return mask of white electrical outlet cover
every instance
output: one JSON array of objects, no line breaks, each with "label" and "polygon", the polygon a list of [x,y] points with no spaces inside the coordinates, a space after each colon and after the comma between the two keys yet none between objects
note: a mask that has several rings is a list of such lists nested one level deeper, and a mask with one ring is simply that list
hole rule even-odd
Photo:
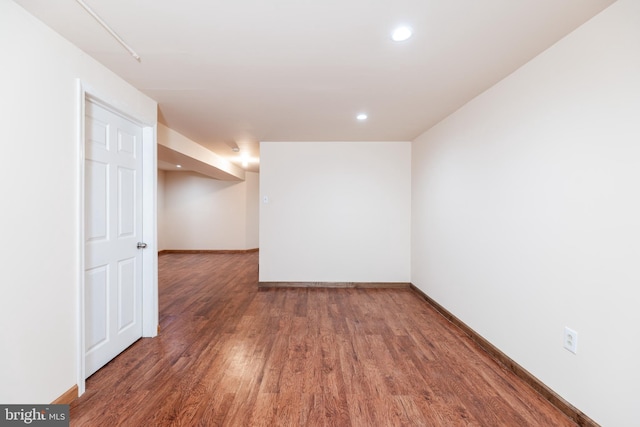
[{"label": "white electrical outlet cover", "polygon": [[577,344],[578,336],[577,332],[571,329],[572,328],[565,327],[564,332],[564,348],[577,355]]}]

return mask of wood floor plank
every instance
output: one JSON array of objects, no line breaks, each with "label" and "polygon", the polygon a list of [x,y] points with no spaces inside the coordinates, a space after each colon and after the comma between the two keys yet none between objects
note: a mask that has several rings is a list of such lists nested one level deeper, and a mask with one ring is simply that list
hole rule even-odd
[{"label": "wood floor plank", "polygon": [[87,392],[71,404],[71,425],[76,426],[367,426],[575,426],[569,419],[497,362],[411,290],[406,289],[316,288],[258,288],[257,253],[203,254],[164,254],[159,260],[160,335],[152,339],[141,339],[87,380]]}]

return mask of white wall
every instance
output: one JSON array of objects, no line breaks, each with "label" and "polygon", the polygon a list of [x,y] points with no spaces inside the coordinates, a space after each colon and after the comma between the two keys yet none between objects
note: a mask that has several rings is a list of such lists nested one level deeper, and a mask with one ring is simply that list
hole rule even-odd
[{"label": "white wall", "polygon": [[[640,342],[636,328],[640,323],[640,76],[640,1],[620,0],[598,16],[417,139],[413,145],[413,207],[412,282],[586,414],[603,425],[618,426],[638,425],[636,406],[640,399]],[[579,332],[577,356],[562,348],[565,325]]]},{"label": "white wall", "polygon": [[76,78],[80,78],[110,103],[144,120],[148,125],[155,125],[157,108],[156,104],[38,21],[12,1],[0,0],[0,51],[3,57],[0,69],[0,106],[3,166],[0,170],[0,193],[3,199],[0,214],[0,258],[3,264],[0,273],[0,403],[50,403],[77,383],[77,298],[79,282],[79,230],[79,185],[80,156],[78,136],[78,95]]},{"label": "white wall", "polygon": [[257,173],[245,172],[246,200],[246,221],[245,225],[246,235],[245,248],[249,249],[258,248],[259,246],[259,187],[259,174]]},{"label": "white wall", "polygon": [[410,278],[410,167],[411,145],[407,142],[263,142],[260,147],[261,155],[260,189],[261,199],[268,196],[269,202],[260,204],[260,281],[349,282],[408,282]]},{"label": "white wall", "polygon": [[166,233],[165,230],[165,218],[164,220],[165,212],[165,182],[166,172],[163,170],[158,170],[157,175],[157,213],[158,247],[158,251],[161,251],[167,249],[167,246],[165,240]]},{"label": "white wall", "polygon": [[219,181],[194,172],[178,172],[166,171],[164,183],[164,210],[162,216],[164,223],[161,233],[164,249],[185,250],[241,250],[257,248],[258,238],[257,230],[258,188],[259,181],[256,173],[245,172],[245,181]]}]

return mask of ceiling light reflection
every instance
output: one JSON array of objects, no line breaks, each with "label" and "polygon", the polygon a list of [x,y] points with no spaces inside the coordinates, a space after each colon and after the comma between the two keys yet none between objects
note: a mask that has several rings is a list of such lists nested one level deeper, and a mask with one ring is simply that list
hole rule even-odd
[{"label": "ceiling light reflection", "polygon": [[399,42],[407,40],[412,36],[412,30],[410,27],[406,26],[400,26],[393,30],[392,34],[391,36],[393,41]]}]

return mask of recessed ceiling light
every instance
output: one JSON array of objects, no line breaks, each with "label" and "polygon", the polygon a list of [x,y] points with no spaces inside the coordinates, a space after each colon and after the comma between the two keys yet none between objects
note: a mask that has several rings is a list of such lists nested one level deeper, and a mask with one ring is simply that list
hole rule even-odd
[{"label": "recessed ceiling light", "polygon": [[356,118],[358,119],[356,120],[362,121],[366,120],[368,118],[367,114],[363,113],[359,114],[358,114]]},{"label": "recessed ceiling light", "polygon": [[412,30],[410,27],[406,26],[400,26],[393,30],[393,31],[391,36],[393,41],[399,42],[404,41],[408,39],[412,36]]},{"label": "recessed ceiling light", "polygon": [[176,168],[181,168],[182,167],[179,163],[178,165],[177,163]]}]

